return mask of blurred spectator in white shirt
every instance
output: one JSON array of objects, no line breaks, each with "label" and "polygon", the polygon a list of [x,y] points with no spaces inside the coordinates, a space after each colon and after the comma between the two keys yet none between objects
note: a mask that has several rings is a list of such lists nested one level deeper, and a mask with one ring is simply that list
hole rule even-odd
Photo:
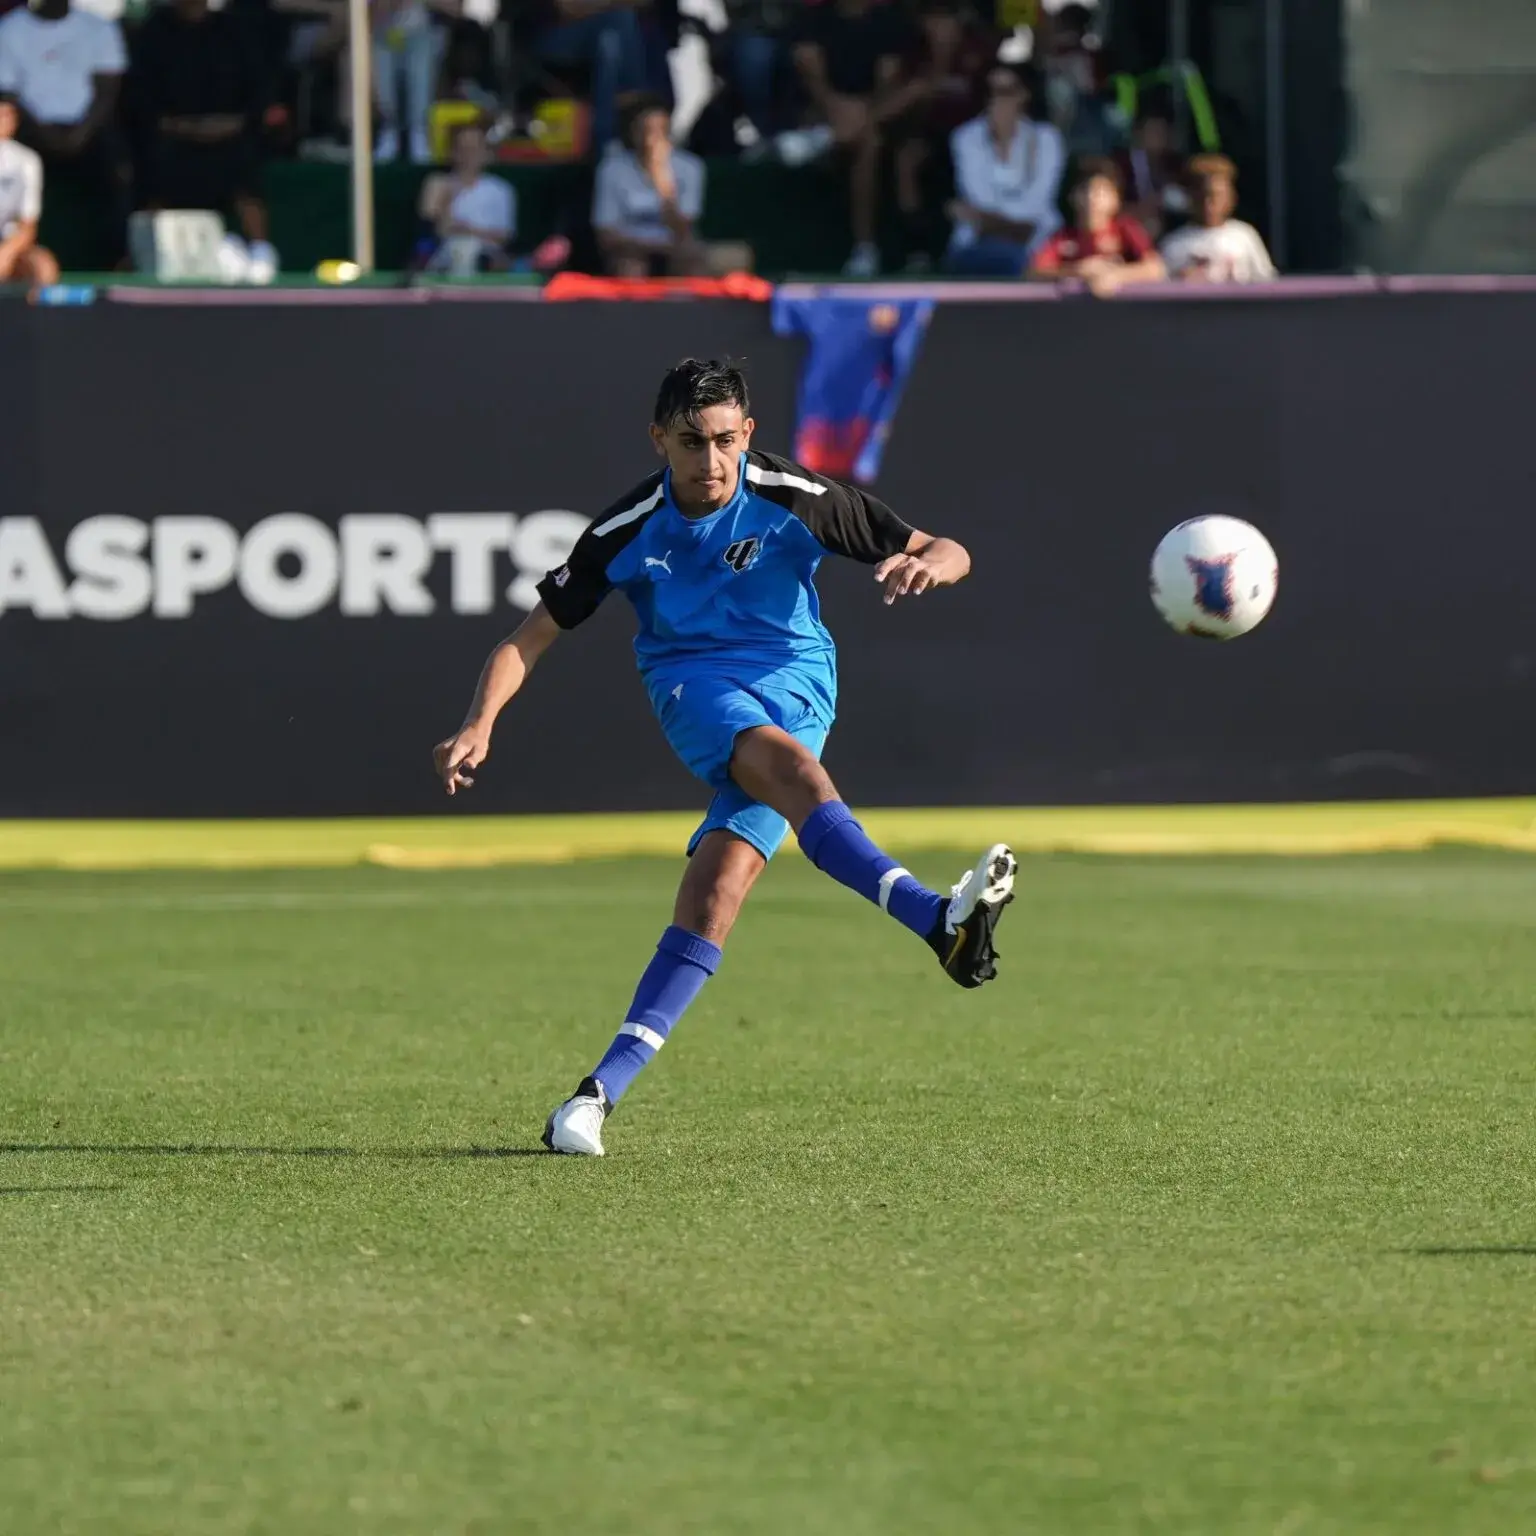
[{"label": "blurred spectator in white shirt", "polygon": [[621,137],[606,149],[596,171],[592,221],[606,269],[612,276],[703,275],[750,268],[751,251],[737,243],[704,244],[695,229],[703,212],[706,181],[705,165],[698,157],[672,146],[668,111],[658,98],[643,97],[630,104],[621,121]]},{"label": "blurred spectator in white shirt", "polygon": [[1062,134],[1051,124],[1031,120],[1028,114],[1035,77],[1023,67],[998,63],[987,75],[987,107],[984,114],[954,131],[951,141],[957,196],[948,209],[954,228],[946,258],[946,269],[957,274],[984,276],[1019,276],[1028,270],[1034,252],[1062,225],[1057,202],[1066,160]]},{"label": "blurred spectator in white shirt", "polygon": [[1277,272],[1261,237],[1250,224],[1230,217],[1237,206],[1235,165],[1223,155],[1199,155],[1189,162],[1186,179],[1191,205],[1191,222],[1168,237],[1161,246],[1161,253],[1171,278],[1188,282],[1250,283],[1273,279]]},{"label": "blurred spectator in white shirt", "polygon": [[429,175],[422,185],[418,213],[432,228],[437,242],[424,263],[428,270],[451,270],[460,275],[472,271],[505,271],[510,263],[509,250],[517,229],[517,202],[514,187],[504,179],[486,173],[490,158],[484,128],[475,122],[458,126],[452,137],[452,168],[448,173]]},{"label": "blurred spectator in white shirt", "polygon": [[15,95],[22,115],[18,138],[39,153],[49,170],[86,184],[103,221],[96,261],[103,268],[114,266],[125,252],[127,219],[131,204],[131,169],[125,141],[115,119],[127,57],[118,24],[70,7],[69,0],[33,0],[29,7],[11,12],[0,21],[0,91]]},{"label": "blurred spectator in white shirt", "polygon": [[36,243],[42,205],[43,168],[40,156],[15,140],[21,117],[15,98],[0,94],[0,284],[27,283],[35,290],[58,282],[59,266],[50,251]]}]

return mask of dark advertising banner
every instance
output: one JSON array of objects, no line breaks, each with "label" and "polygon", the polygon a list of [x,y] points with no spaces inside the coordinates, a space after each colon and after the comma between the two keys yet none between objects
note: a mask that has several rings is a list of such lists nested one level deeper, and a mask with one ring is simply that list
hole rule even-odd
[{"label": "dark advertising banner", "polygon": [[[825,611],[842,649],[843,709],[827,758],[850,800],[873,804],[1181,801],[1528,793],[1536,765],[1536,612],[1526,591],[1536,549],[1529,495],[1527,353],[1536,295],[1371,296],[1327,301],[949,305],[936,315],[900,412],[879,489],[911,522],[967,541],[977,570],[965,588],[886,610],[864,568],[824,566]],[[0,816],[416,813],[439,805],[428,749],[458,721],[483,655],[534,602],[532,585],[598,511],[652,466],[645,430],[657,377],[680,354],[736,355],[750,366],[762,447],[789,447],[800,346],[773,337],[762,308],[716,304],[0,309]],[[618,598],[591,625],[559,642],[501,724],[488,771],[454,812],[689,807],[705,797],[661,743],[627,652],[631,616]],[[1147,597],[1147,560],[1165,528],[1200,511],[1228,511],[1258,523],[1279,551],[1280,599],[1261,630],[1230,645],[1199,644],[1162,629]]]}]

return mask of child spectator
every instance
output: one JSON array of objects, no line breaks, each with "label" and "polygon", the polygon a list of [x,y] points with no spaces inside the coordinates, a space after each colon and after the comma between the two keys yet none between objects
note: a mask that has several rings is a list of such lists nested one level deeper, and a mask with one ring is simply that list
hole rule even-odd
[{"label": "child spectator", "polygon": [[1167,272],[1147,233],[1135,220],[1121,213],[1121,183],[1118,169],[1112,160],[1091,157],[1078,165],[1072,195],[1074,225],[1051,236],[1035,256],[1031,272],[1045,278],[1074,277],[1083,280],[1097,297],[1109,297],[1125,286],[1162,280]]},{"label": "child spectator", "polygon": [[57,283],[59,275],[58,263],[49,251],[36,242],[42,203],[43,168],[40,156],[15,140],[21,117],[14,97],[0,94],[0,284],[28,283],[34,290]]},{"label": "child spectator", "polygon": [[453,131],[451,153],[451,171],[425,177],[417,210],[433,232],[425,248],[417,252],[427,270],[452,270],[459,274],[476,271],[505,271],[510,265],[510,245],[517,231],[516,191],[508,181],[485,173],[490,159],[484,128],[478,123],[464,123]]},{"label": "child spectator", "polygon": [[1021,276],[1028,270],[1032,256],[1062,224],[1056,205],[1065,164],[1065,146],[1056,127],[1028,118],[1034,77],[1021,67],[999,64],[987,75],[987,112],[956,130],[951,141],[958,197],[948,207],[954,229],[946,259],[946,269],[958,274],[985,276]]},{"label": "child spectator", "polygon": [[1251,283],[1273,279],[1277,273],[1261,237],[1250,224],[1231,217],[1237,203],[1235,165],[1223,155],[1201,155],[1188,162],[1187,177],[1192,222],[1168,237],[1162,244],[1162,256],[1172,277],[1185,282]]},{"label": "child spectator", "polygon": [[835,144],[848,161],[853,249],[843,271],[848,277],[869,278],[879,273],[880,257],[876,237],[883,126],[902,111],[905,104],[897,89],[907,48],[906,35],[893,5],[861,0],[830,0],[809,8],[793,55],[800,80],[815,112],[831,130]]}]

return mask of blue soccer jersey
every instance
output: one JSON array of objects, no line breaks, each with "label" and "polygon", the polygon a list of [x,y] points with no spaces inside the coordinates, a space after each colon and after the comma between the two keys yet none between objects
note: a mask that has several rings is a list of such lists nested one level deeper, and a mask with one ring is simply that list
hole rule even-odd
[{"label": "blue soccer jersey", "polygon": [[702,517],[685,517],[672,500],[669,471],[657,472],[599,516],[579,539],[567,564],[548,574],[538,586],[542,601],[562,629],[580,625],[615,588],[629,597],[640,622],[634,644],[639,667],[658,714],[680,681],[704,675],[735,678],[748,685],[776,674],[802,678],[825,699],[827,726],[835,698],[835,649],[821,618],[813,576],[824,554],[835,553],[872,565],[905,549],[913,531],[881,501],[860,489],[828,479],[785,459],[753,450],[742,456],[737,492],[725,506]]}]

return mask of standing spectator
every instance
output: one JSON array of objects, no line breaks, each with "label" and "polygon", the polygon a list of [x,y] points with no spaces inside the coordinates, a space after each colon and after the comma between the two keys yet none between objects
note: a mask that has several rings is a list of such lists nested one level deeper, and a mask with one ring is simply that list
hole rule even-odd
[{"label": "standing spectator", "polygon": [[718,275],[751,267],[751,251],[741,244],[704,244],[697,238],[696,225],[703,211],[706,177],[703,161],[671,144],[669,113],[659,99],[645,96],[631,105],[625,115],[622,140],[609,146],[597,168],[592,220],[608,273],[618,277]]},{"label": "standing spectator", "polygon": [[996,52],[996,36],[961,10],[959,0],[924,0],[899,96],[903,104],[901,115],[892,125],[892,137],[898,140],[894,158],[898,207],[906,229],[910,268],[925,266],[924,251],[928,241],[928,199],[924,195],[924,176],[936,155],[949,147],[954,132],[982,110],[986,101],[985,79]]},{"label": "standing spectator", "polygon": [[593,138],[599,149],[612,141],[618,128],[618,100],[621,94],[646,88],[648,73],[647,44],[640,13],[650,0],[547,0],[548,20],[535,36],[534,52],[541,61],[554,65],[589,64]]},{"label": "standing spectator", "polygon": [[907,41],[893,7],[864,0],[829,0],[809,9],[793,55],[800,79],[815,111],[830,128],[837,146],[848,158],[850,166],[850,212],[854,244],[843,272],[850,277],[867,278],[879,273],[880,255],[876,241],[882,126],[902,110],[904,103],[897,90]]},{"label": "standing spectator", "polygon": [[1079,163],[1072,195],[1075,224],[1052,235],[1036,254],[1032,267],[1033,274],[1049,278],[1075,277],[1083,280],[1097,297],[1109,297],[1125,286],[1162,280],[1167,272],[1148,235],[1137,222],[1121,213],[1121,186],[1118,167],[1109,159],[1090,159]]},{"label": "standing spectator", "polygon": [[16,142],[15,135],[20,123],[20,112],[14,97],[0,94],[0,284],[25,282],[35,290],[58,282],[59,266],[50,251],[36,243],[42,204],[43,166],[36,152]]},{"label": "standing spectator", "polygon": [[1046,113],[1062,132],[1073,154],[1105,154],[1112,145],[1105,95],[1109,74],[1094,23],[1094,11],[1084,4],[1066,4],[1044,26],[1043,70]]},{"label": "standing spectator", "polygon": [[152,11],[139,36],[133,80],[135,101],[144,121],[146,153],[146,205],[155,209],[209,210],[236,224],[247,243],[254,270],[276,273],[277,257],[269,242],[267,207],[262,196],[260,126],[264,104],[264,62],[254,39],[230,10],[211,11],[207,0],[175,0]]},{"label": "standing spectator", "polygon": [[996,65],[987,77],[987,111],[954,132],[952,143],[957,197],[948,210],[954,226],[946,262],[947,269],[959,274],[1022,277],[1034,255],[1062,224],[1057,205],[1065,163],[1065,147],[1059,131],[1050,124],[1031,120],[1027,115],[1033,82],[1030,74],[1016,66]]},{"label": "standing spectator", "polygon": [[102,225],[96,258],[101,267],[113,267],[122,259],[131,197],[131,170],[124,140],[115,119],[126,55],[118,24],[70,7],[69,0],[34,0],[30,8],[11,12],[0,23],[0,90],[15,95],[21,108],[20,140],[38,151],[50,172],[87,184],[101,213]]},{"label": "standing spectator", "polygon": [[1261,237],[1252,225],[1231,217],[1237,205],[1236,170],[1231,160],[1221,155],[1201,155],[1188,162],[1187,178],[1193,221],[1164,240],[1161,253],[1171,276],[1185,282],[1250,283],[1273,279],[1277,272]]},{"label": "standing spectator", "polygon": [[372,39],[374,92],[381,123],[374,158],[383,163],[397,161],[401,149],[402,91],[410,161],[418,165],[431,164],[429,118],[446,43],[445,33],[434,21],[433,11],[451,19],[461,15],[461,0],[372,0]]},{"label": "standing spectator", "polygon": [[1165,105],[1149,105],[1137,118],[1132,131],[1132,143],[1123,156],[1128,211],[1154,240],[1163,238],[1188,212],[1188,198],[1183,183],[1183,168],[1175,144],[1174,124]]},{"label": "standing spectator", "polygon": [[452,167],[449,173],[429,175],[423,182],[417,211],[433,230],[432,243],[424,254],[426,270],[481,271],[506,271],[510,265],[510,246],[517,229],[517,204],[515,190],[508,181],[485,173],[490,160],[484,127],[477,123],[465,123],[455,129],[452,140]]}]

